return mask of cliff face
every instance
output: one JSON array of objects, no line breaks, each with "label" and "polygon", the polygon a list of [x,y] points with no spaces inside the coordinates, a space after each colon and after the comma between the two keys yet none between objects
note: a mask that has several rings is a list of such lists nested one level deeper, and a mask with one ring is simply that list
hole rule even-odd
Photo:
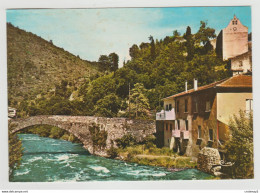
[{"label": "cliff face", "polygon": [[59,83],[63,80],[67,80],[71,84],[76,87],[77,87],[87,78],[98,73],[97,67],[90,62],[81,59],[66,51],[62,48],[57,47],[50,42],[47,41],[36,35],[13,26],[11,24],[7,24],[7,59],[8,81],[8,95],[9,105],[16,106],[16,104],[25,99],[32,99],[40,94],[44,94],[55,87],[53,86]]}]

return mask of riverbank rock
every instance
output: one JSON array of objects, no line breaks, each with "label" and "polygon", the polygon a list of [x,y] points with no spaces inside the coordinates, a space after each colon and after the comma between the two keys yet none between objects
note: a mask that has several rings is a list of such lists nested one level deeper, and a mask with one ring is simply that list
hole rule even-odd
[{"label": "riverbank rock", "polygon": [[218,150],[214,148],[205,147],[199,152],[197,164],[197,168],[202,171],[208,173],[215,175],[218,175],[220,168],[221,170],[220,161],[220,155]]}]

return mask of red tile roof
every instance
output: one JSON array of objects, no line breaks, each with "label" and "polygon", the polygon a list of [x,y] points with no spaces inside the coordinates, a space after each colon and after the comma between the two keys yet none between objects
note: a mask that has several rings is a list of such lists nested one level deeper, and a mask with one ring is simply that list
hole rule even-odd
[{"label": "red tile roof", "polygon": [[196,91],[193,89],[188,90],[186,93],[186,91],[167,97],[163,99],[168,99],[177,97],[189,94],[195,92],[197,92],[211,88],[217,87],[220,88],[252,88],[252,76],[250,75],[238,75],[236,76],[235,76],[218,81],[204,86],[198,87],[198,89]]},{"label": "red tile roof", "polygon": [[236,75],[238,76],[234,76],[230,78],[218,85],[216,86],[219,87],[226,87],[235,88],[233,87],[238,88],[236,87],[243,88],[252,88],[252,76],[250,75]]}]

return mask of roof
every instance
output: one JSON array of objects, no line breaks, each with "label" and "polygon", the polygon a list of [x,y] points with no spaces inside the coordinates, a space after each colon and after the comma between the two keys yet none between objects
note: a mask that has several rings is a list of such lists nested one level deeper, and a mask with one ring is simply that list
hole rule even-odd
[{"label": "roof", "polygon": [[196,90],[192,89],[164,98],[164,99],[168,99],[175,98],[181,96],[198,92],[212,88],[248,88],[252,88],[252,76],[250,75],[238,75],[236,76],[235,76],[218,81],[204,86],[198,87],[198,89]]},{"label": "roof", "polygon": [[238,59],[242,57],[249,56],[247,57],[252,57],[252,50],[251,52],[250,50],[246,52],[239,55],[235,56],[229,59],[232,59],[230,60]]},{"label": "roof", "polygon": [[219,87],[223,87],[228,88],[226,87],[233,88],[252,88],[252,76],[250,75],[236,75],[238,76],[234,76],[230,78],[218,85],[216,86]]}]

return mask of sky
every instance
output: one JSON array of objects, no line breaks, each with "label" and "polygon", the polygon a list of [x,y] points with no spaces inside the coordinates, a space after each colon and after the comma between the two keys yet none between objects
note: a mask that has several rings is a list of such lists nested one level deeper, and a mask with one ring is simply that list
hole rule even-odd
[{"label": "sky", "polygon": [[161,8],[118,8],[88,9],[19,9],[6,11],[7,21],[20,28],[38,35],[48,41],[51,39],[56,46],[61,47],[75,55],[79,55],[83,59],[91,61],[98,61],[100,55],[108,55],[113,52],[119,54],[119,66],[121,67],[124,60],[130,60],[129,49],[133,44],[140,45],[141,42],[149,42],[148,38],[150,35],[159,40],[172,35],[174,30],[178,30],[182,34],[186,31],[186,27],[190,26],[193,34],[197,32],[200,25],[200,21],[207,21],[208,26],[216,29],[216,36],[221,30],[226,27],[235,14],[242,24],[248,27],[248,31],[251,32],[251,9],[249,6],[239,7],[183,7]]}]

